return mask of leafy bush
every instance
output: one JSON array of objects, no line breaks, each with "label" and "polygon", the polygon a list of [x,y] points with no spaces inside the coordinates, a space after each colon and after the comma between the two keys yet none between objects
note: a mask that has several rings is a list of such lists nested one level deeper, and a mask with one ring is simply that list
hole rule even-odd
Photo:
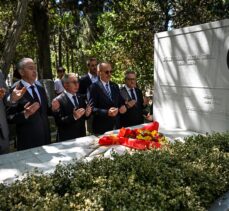
[{"label": "leafy bush", "polygon": [[224,193],[229,190],[229,133],[223,134],[216,134],[205,136],[197,136],[187,138],[185,144],[177,143],[164,150],[157,150],[138,152],[121,156],[114,155],[114,160],[106,159],[96,159],[87,163],[77,162],[65,166],[59,165],[53,174],[49,175],[31,175],[22,181],[18,181],[9,186],[0,184],[0,210],[196,210],[205,210],[219,197]]}]

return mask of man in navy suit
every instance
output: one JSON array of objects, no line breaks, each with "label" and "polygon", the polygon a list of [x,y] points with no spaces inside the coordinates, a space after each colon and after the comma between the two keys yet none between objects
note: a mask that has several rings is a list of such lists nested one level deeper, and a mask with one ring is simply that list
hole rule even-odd
[{"label": "man in navy suit", "polygon": [[10,96],[11,97],[10,101],[11,101],[7,108],[7,117],[10,123],[16,123],[17,145],[17,149],[22,150],[34,147],[43,146],[41,145],[49,144],[51,139],[50,134],[48,118],[48,112],[49,110],[47,97],[44,88],[37,83],[35,83],[37,76],[37,71],[36,66],[34,62],[31,58],[23,58],[18,64],[18,69],[22,79],[13,85],[16,86],[12,88]]},{"label": "man in navy suit", "polygon": [[127,108],[127,112],[121,115],[120,120],[122,128],[123,127],[127,127],[137,125],[144,123],[144,116],[148,117],[150,115],[145,109],[148,103],[148,99],[147,98],[143,98],[142,91],[138,88],[136,86],[136,73],[133,71],[127,71],[125,74],[125,86],[120,89],[121,94],[125,102]]},{"label": "man in navy suit", "polygon": [[79,81],[74,73],[70,73],[63,76],[62,81],[64,88],[64,92],[57,97],[53,100],[53,104],[59,103],[59,108],[54,114],[56,122],[58,128],[57,135],[57,141],[63,141],[80,137],[86,136],[85,119],[90,116],[92,109],[90,105],[86,105],[85,101],[82,96],[78,94],[79,85]]},{"label": "man in navy suit", "polygon": [[103,134],[103,133],[111,130],[120,128],[119,118],[120,114],[125,113],[126,111],[125,103],[120,94],[118,85],[110,81],[112,72],[111,64],[105,62],[101,63],[97,66],[98,68],[99,80],[91,85],[89,89],[90,89],[90,94],[91,100],[93,104],[93,114],[94,116],[92,124],[93,133],[98,134]]}]

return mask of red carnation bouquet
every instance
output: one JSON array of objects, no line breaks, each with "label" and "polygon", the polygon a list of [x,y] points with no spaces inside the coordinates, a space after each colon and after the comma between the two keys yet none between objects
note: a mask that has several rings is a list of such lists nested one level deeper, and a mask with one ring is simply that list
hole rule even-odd
[{"label": "red carnation bouquet", "polygon": [[141,128],[132,129],[128,128],[122,128],[120,129],[118,134],[116,135],[106,135],[100,138],[99,140],[99,144],[102,145],[112,145],[116,144],[140,150],[142,150],[154,148],[160,148],[168,143],[166,137],[162,134],[158,132],[159,124],[159,123],[155,121],[146,125]]}]

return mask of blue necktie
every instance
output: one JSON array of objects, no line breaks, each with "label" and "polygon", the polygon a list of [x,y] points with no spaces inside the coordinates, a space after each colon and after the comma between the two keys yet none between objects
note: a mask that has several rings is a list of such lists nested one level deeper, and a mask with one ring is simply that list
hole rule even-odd
[{"label": "blue necktie", "polygon": [[110,99],[112,99],[111,93],[109,88],[109,84],[107,83],[105,86],[107,94]]},{"label": "blue necktie", "polygon": [[74,103],[76,109],[78,106],[78,104],[77,99],[75,95],[72,96]]}]

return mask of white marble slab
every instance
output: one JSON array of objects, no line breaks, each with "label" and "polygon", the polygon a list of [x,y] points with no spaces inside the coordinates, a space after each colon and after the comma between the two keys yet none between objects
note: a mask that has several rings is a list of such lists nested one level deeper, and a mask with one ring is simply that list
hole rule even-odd
[{"label": "white marble slab", "polygon": [[155,119],[163,125],[172,128],[182,128],[186,130],[196,131],[201,133],[210,132],[221,132],[229,130],[229,40],[229,19],[178,29],[168,32],[162,32],[155,35],[154,68],[154,115]]},{"label": "white marble slab", "polygon": [[[98,137],[94,136],[88,136],[86,137],[80,138],[63,142],[56,143],[26,150],[11,153],[3,155],[0,155],[0,182],[10,183],[17,179],[22,179],[24,173],[33,171],[36,169],[45,173],[49,173],[54,171],[57,164],[62,163],[68,163],[74,160],[90,161],[96,157],[102,157],[112,159],[112,153],[117,153],[121,155],[125,153],[130,152],[129,148],[120,145],[102,146],[98,145]],[[159,131],[165,134],[171,140],[176,139],[182,139],[186,136],[197,134],[191,131],[187,131],[180,129],[171,129],[160,127]],[[108,132],[108,134],[116,134],[119,132],[117,131]],[[138,129],[144,125],[137,125]]]}]

